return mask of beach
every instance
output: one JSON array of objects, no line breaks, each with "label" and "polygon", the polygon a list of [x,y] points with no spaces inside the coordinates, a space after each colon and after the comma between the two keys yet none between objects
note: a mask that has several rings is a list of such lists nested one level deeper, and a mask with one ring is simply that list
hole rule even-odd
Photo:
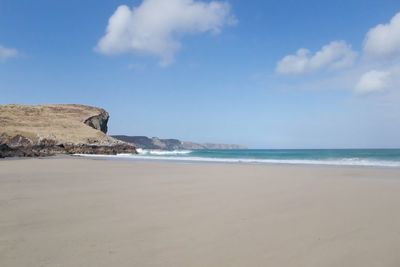
[{"label": "beach", "polygon": [[400,168],[390,168],[248,164],[111,160],[71,157],[55,158],[8,160],[0,160],[0,266],[14,267],[37,266],[141,266],[183,266],[187,267],[214,266],[218,267],[233,266],[302,266],[306,267],[335,266],[345,267],[400,266]]}]

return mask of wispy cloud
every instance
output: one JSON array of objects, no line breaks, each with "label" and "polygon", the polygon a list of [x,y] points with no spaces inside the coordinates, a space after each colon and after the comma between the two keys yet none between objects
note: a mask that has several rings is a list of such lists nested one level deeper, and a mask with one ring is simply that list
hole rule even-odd
[{"label": "wispy cloud", "polygon": [[388,88],[390,79],[391,73],[387,71],[382,71],[372,70],[363,74],[360,78],[355,88],[356,92],[361,93],[368,93],[382,91]]},{"label": "wispy cloud", "polygon": [[19,54],[18,50],[14,48],[10,48],[0,45],[0,61],[4,61],[8,59],[17,57]]},{"label": "wispy cloud", "polygon": [[181,39],[184,35],[210,32],[217,35],[225,26],[236,24],[236,19],[232,13],[230,5],[226,2],[214,1],[208,2],[189,0],[144,0],[140,5],[131,9],[125,5],[119,6],[109,20],[105,35],[101,39],[96,46],[96,50],[103,54],[110,55],[128,53],[134,53],[152,55],[160,58],[160,65],[165,66],[173,62],[175,54],[181,47]]}]

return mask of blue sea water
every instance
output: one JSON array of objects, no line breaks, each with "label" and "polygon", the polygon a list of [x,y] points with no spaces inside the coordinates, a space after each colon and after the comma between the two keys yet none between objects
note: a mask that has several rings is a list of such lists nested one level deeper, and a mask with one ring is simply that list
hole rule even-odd
[{"label": "blue sea water", "polygon": [[178,151],[143,150],[139,149],[139,155],[123,154],[109,157],[120,159],[136,159],[159,160],[188,161],[208,162],[251,163],[280,164],[338,165],[351,166],[363,166],[400,167],[400,149],[306,149],[251,149],[229,150],[184,150]]}]

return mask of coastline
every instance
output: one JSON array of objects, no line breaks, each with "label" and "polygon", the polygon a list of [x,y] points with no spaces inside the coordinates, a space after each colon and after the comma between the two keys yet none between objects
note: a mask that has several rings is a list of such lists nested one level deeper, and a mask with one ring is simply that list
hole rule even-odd
[{"label": "coastline", "polygon": [[177,165],[181,164],[186,165],[226,165],[230,166],[234,165],[243,166],[256,166],[289,167],[322,168],[331,169],[342,168],[366,170],[371,169],[395,170],[400,170],[400,166],[390,166],[368,165],[345,165],[325,163],[301,163],[273,162],[265,161],[267,162],[247,161],[237,161],[213,160],[215,159],[205,160],[203,158],[195,159],[174,158],[172,157],[168,158],[158,157],[142,157],[139,155],[134,155],[134,157],[119,157],[119,155],[85,154],[60,154],[53,156],[29,157],[12,157],[0,158],[0,162],[15,161],[46,160],[65,160],[69,159],[76,160],[80,160],[114,162],[137,163],[173,164]]},{"label": "coastline", "polygon": [[400,194],[400,170],[391,168],[372,168],[358,167],[199,163],[100,160],[65,156],[58,158],[49,158],[0,161],[0,203],[2,210],[0,225],[0,265],[9,266],[242,266],[398,266],[400,245]]},{"label": "coastline", "polygon": [[[400,169],[400,161],[367,161],[360,159],[356,160],[340,159],[324,160],[286,159],[266,159],[244,158],[222,158],[200,157],[161,156],[152,156],[142,155],[138,155],[125,154],[109,155],[77,154],[71,155],[76,157],[96,159],[111,160],[134,161],[166,162],[198,163],[242,164],[263,165],[275,165],[318,166],[356,167],[375,168],[391,168]],[[181,153],[186,154],[191,151],[178,151]]]}]

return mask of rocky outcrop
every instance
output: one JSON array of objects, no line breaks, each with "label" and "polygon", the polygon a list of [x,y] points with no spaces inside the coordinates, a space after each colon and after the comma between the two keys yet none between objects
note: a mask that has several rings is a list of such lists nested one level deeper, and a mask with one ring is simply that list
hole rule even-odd
[{"label": "rocky outcrop", "polygon": [[45,145],[24,146],[18,147],[11,147],[6,144],[0,144],[0,158],[11,157],[43,157],[59,155],[66,154],[91,154],[112,155],[124,153],[125,154],[135,154],[136,150],[134,146],[128,144],[106,145],[75,144]]},{"label": "rocky outcrop", "polygon": [[0,157],[10,157],[14,156],[23,157],[49,156],[63,154],[107,154],[130,153],[137,153],[134,145],[118,140],[106,135],[109,115],[105,110],[93,107],[80,105],[55,105],[35,106],[13,105],[0,105]]},{"label": "rocky outcrop", "polygon": [[105,110],[101,109],[100,112],[100,114],[93,116],[85,120],[84,123],[93,128],[101,131],[106,134],[108,130],[108,126],[107,126],[109,118],[109,115]]},{"label": "rocky outcrop", "polygon": [[18,134],[13,137],[7,142],[7,145],[12,148],[23,147],[29,147],[33,145],[33,141],[21,135]]},{"label": "rocky outcrop", "polygon": [[170,150],[183,150],[206,149],[244,149],[247,148],[239,145],[227,144],[216,144],[208,143],[202,144],[198,143],[188,142],[181,141],[177,139],[160,139],[156,137],[150,138],[143,136],[135,136],[115,135],[113,137],[119,140],[133,144],[138,148],[147,149]]}]

